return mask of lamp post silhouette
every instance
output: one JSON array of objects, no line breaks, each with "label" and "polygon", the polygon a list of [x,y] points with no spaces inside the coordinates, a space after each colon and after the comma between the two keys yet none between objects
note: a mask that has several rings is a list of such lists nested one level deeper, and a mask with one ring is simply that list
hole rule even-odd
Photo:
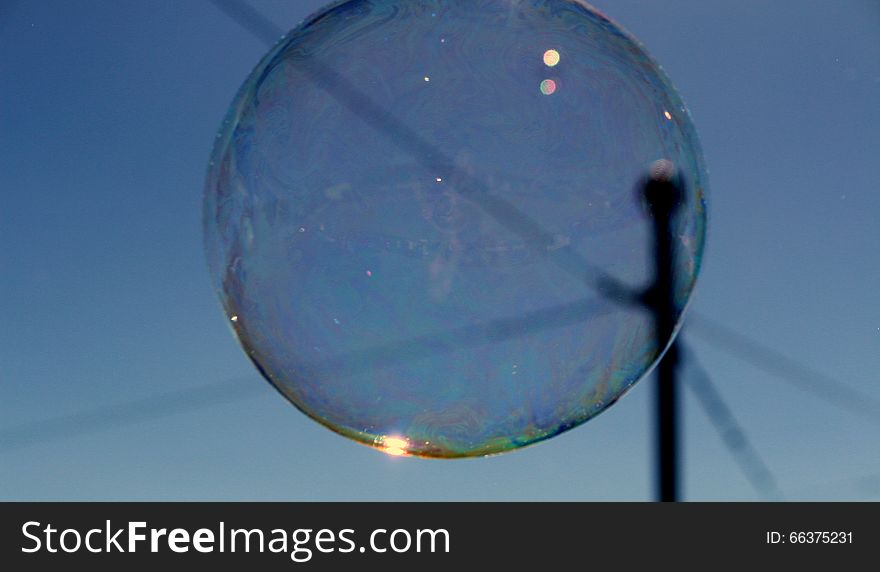
[{"label": "lamp post silhouette", "polygon": [[[673,238],[674,220],[683,198],[683,180],[673,164],[665,159],[653,163],[649,176],[644,181],[640,190],[644,199],[652,222],[654,266],[655,277],[654,282],[646,294],[646,303],[653,313],[657,343],[661,349],[674,336],[677,320],[675,272],[676,262],[675,242]],[[677,379],[678,351],[674,338],[657,365],[655,413],[656,496],[658,501],[675,502],[680,498],[679,465],[679,448],[678,383]]]}]

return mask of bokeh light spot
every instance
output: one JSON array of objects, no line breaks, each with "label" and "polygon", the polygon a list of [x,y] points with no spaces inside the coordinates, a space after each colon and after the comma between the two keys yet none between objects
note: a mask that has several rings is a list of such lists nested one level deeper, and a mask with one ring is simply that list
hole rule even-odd
[{"label": "bokeh light spot", "polygon": [[544,79],[540,84],[539,88],[541,92],[545,95],[551,95],[555,93],[557,89],[557,84],[555,80],[551,79]]}]

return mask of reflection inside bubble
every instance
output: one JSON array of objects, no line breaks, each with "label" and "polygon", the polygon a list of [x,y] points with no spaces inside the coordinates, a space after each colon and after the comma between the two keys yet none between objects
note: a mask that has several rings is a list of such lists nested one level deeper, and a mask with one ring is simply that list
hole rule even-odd
[{"label": "reflection inside bubble", "polygon": [[579,425],[613,403],[646,372],[659,353],[649,314],[597,295],[569,261],[584,260],[637,290],[651,279],[649,225],[633,187],[658,158],[669,158],[691,183],[675,231],[684,246],[678,269],[678,304],[683,310],[698,271],[705,229],[703,164],[693,127],[685,112],[669,122],[668,109],[684,109],[678,95],[653,61],[630,37],[580,3],[558,0],[512,3],[501,0],[357,0],[336,5],[289,33],[257,66],[235,99],[212,155],[205,196],[205,237],[212,275],[231,323],[248,356],[279,391],[303,412],[335,431],[392,455],[451,457],[491,454],[527,445]]}]

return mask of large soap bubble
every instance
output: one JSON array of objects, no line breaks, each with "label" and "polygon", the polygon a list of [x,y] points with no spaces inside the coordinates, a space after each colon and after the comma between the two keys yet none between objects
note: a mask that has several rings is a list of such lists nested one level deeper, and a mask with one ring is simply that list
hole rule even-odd
[{"label": "large soap bubble", "polygon": [[246,352],[266,378],[299,409],[336,432],[391,453],[451,458],[496,453],[537,442],[579,425],[612,404],[648,370],[666,346],[656,341],[650,311],[621,302],[619,284],[639,291],[652,281],[650,221],[634,187],[655,160],[671,161],[689,184],[674,229],[680,251],[676,271],[678,312],[683,312],[699,269],[705,233],[705,173],[697,138],[686,108],[664,74],[637,41],[592,8],[575,0],[352,0],[331,5],[290,32],[260,62],[240,90],[219,133],[209,169],[205,199],[205,232],[210,268],[229,320]]}]

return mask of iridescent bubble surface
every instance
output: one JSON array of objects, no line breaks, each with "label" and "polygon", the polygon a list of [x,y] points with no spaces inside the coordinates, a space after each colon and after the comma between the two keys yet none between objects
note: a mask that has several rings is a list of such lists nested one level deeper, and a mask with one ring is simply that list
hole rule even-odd
[{"label": "iridescent bubble surface", "polygon": [[644,49],[618,26],[581,2],[566,0],[355,0],[331,5],[293,30],[263,58],[241,88],[218,135],[205,185],[204,226],[210,268],[228,318],[246,352],[267,379],[298,408],[330,429],[391,454],[452,457],[492,454],[534,443],[579,425],[612,404],[648,370],[666,345],[655,341],[650,313],[596,289],[600,275],[611,276],[635,292],[652,281],[650,222],[635,187],[656,160],[670,160],[689,184],[674,230],[680,254],[676,270],[678,307],[683,313],[699,269],[705,233],[705,172],[695,130],[678,94]]}]

